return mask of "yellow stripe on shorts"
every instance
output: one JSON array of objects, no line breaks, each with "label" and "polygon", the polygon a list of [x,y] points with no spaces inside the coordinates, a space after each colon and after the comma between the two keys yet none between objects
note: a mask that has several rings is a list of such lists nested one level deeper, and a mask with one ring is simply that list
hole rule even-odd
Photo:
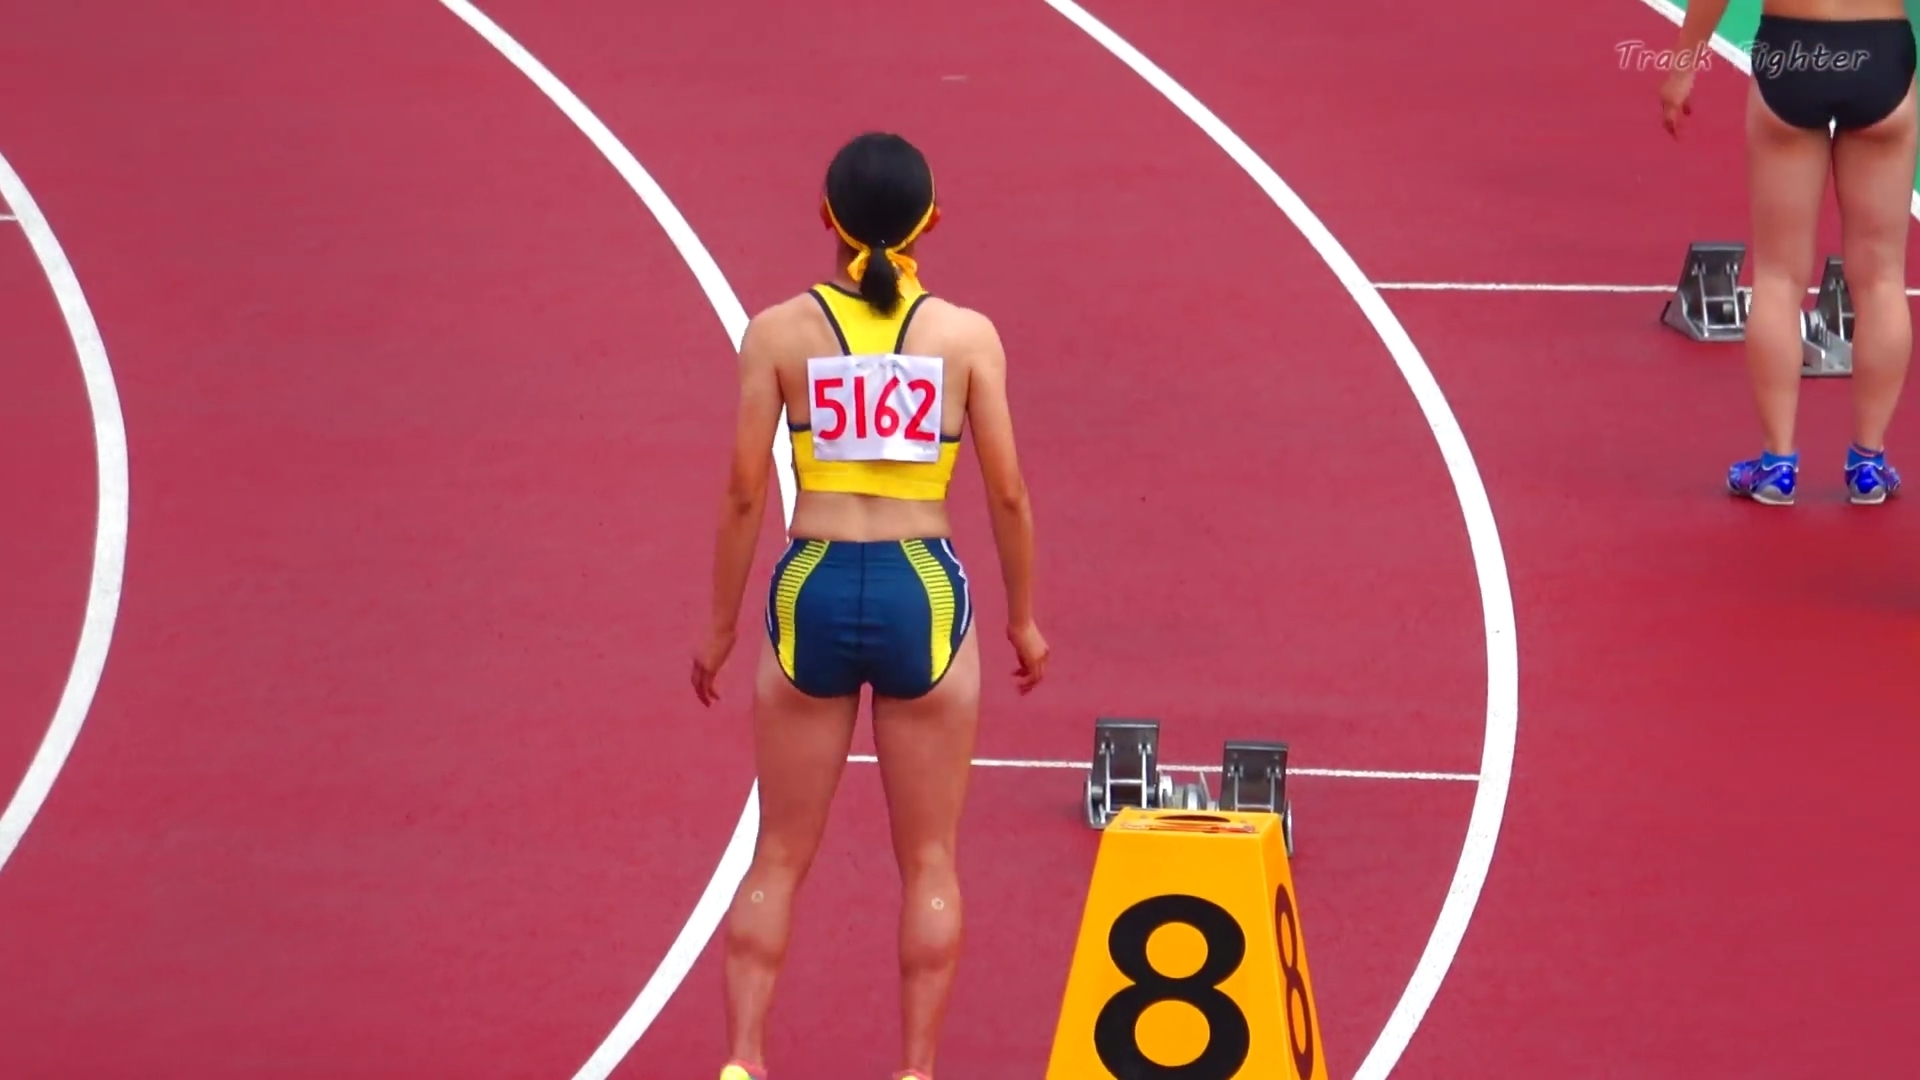
[{"label": "yellow stripe on shorts", "polygon": [[829,542],[817,540],[804,540],[800,549],[787,564],[781,574],[775,590],[775,614],[778,637],[777,659],[784,673],[791,679],[795,677],[796,631],[796,614],[797,600],[804,583],[826,554]]},{"label": "yellow stripe on shorts", "polygon": [[953,583],[945,568],[928,549],[924,541],[916,539],[901,541],[903,551],[921,581],[928,597],[931,614],[931,678],[936,681],[942,677],[953,657],[953,630],[956,611],[956,597]]}]

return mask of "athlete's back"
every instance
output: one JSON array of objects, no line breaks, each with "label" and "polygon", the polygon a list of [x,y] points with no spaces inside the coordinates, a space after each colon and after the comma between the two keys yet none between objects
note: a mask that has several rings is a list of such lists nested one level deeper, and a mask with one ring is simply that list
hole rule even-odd
[{"label": "athlete's back", "polygon": [[[777,338],[775,368],[788,421],[798,490],[791,531],[796,536],[851,540],[951,535],[944,497],[976,395],[975,374],[984,371],[983,396],[994,398],[1004,373],[1004,356],[992,322],[979,313],[909,287],[895,313],[880,315],[847,287],[828,282],[762,313],[768,335]],[[889,437],[898,445],[925,444],[922,460],[880,457],[874,447]],[[938,387],[912,375],[938,372]]]}]

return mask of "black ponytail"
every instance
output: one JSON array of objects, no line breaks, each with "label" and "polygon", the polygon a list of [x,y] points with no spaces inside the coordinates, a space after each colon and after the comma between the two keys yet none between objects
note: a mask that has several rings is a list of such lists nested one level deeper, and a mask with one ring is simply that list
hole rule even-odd
[{"label": "black ponytail", "polygon": [[859,283],[859,294],[868,304],[883,315],[892,315],[902,299],[897,269],[887,257],[884,243],[872,246],[863,277]]},{"label": "black ponytail", "polygon": [[826,173],[825,196],[835,218],[850,237],[869,248],[865,270],[858,287],[862,299],[881,314],[894,314],[902,298],[899,273],[886,254],[908,240],[932,208],[934,193],[931,171],[922,153],[901,136],[885,133],[867,133],[853,139],[837,153]]}]

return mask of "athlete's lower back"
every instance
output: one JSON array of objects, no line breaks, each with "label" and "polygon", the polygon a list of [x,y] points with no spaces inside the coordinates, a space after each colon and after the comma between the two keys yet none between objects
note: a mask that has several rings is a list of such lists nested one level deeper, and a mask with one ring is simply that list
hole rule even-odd
[{"label": "athlete's lower back", "polygon": [[832,492],[800,492],[797,497],[790,532],[794,536],[829,540],[860,541],[951,537],[951,529],[945,501],[916,501]]},{"label": "athlete's lower back", "polygon": [[1827,21],[1850,21],[1876,19],[1907,19],[1905,0],[1764,0],[1763,13],[1779,17]]}]

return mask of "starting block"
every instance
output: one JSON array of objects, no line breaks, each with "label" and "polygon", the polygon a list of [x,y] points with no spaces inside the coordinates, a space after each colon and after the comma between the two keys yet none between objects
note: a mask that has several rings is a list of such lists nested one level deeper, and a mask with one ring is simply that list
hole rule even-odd
[{"label": "starting block", "polygon": [[1094,752],[1085,787],[1085,812],[1089,826],[1103,830],[1123,808],[1274,813],[1279,818],[1287,856],[1295,855],[1293,816],[1286,790],[1288,743],[1272,741],[1228,740],[1224,747],[1219,798],[1215,798],[1202,771],[1188,784],[1178,784],[1160,762],[1160,726],[1157,720],[1100,718],[1095,721]]},{"label": "starting block", "polygon": [[[1745,245],[1737,242],[1698,242],[1690,244],[1676,290],[1663,309],[1662,322],[1694,340],[1704,342],[1744,342],[1752,290],[1737,284],[1744,263]],[[1851,345],[1854,312],[1840,257],[1828,256],[1813,310],[1802,312],[1802,377],[1850,376],[1852,370]]]},{"label": "starting block", "polygon": [[1665,306],[1661,319],[1665,324],[1696,341],[1709,342],[1736,342],[1744,340],[1745,326],[1752,291],[1737,284],[1744,264],[1745,244],[1740,242],[1697,242],[1690,244],[1676,290]]},{"label": "starting block", "polygon": [[1294,856],[1293,818],[1285,787],[1288,750],[1287,743],[1231,740],[1225,743],[1219,809],[1228,811],[1273,813],[1280,817],[1285,847],[1289,857]]},{"label": "starting block", "polygon": [[1328,1074],[1291,872],[1278,815],[1264,812],[1200,812],[1123,807],[1103,831],[1045,1077],[1049,1080],[1325,1080]]},{"label": "starting block", "polygon": [[1804,377],[1850,376],[1852,371],[1851,342],[1853,334],[1854,312],[1840,257],[1829,256],[1826,261],[1813,310],[1802,313],[1803,361],[1802,373]]},{"label": "starting block", "polygon": [[1159,770],[1159,722],[1155,720],[1100,718],[1095,721],[1094,753],[1086,786],[1086,813],[1089,826],[1103,829],[1123,807],[1154,809],[1171,803],[1175,795],[1171,778]]}]

